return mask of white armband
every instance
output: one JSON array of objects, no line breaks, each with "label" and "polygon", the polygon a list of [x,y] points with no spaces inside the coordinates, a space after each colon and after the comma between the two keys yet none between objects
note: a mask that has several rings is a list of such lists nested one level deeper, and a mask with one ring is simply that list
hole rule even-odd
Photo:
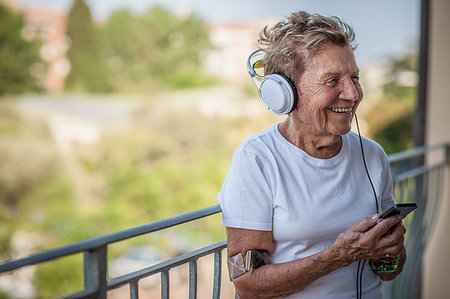
[{"label": "white armband", "polygon": [[268,252],[264,250],[253,249],[255,250],[248,250],[245,255],[245,257],[240,253],[237,254],[228,258],[227,261],[228,270],[229,270],[230,281],[244,274],[250,270],[250,268],[256,269],[268,263]]}]

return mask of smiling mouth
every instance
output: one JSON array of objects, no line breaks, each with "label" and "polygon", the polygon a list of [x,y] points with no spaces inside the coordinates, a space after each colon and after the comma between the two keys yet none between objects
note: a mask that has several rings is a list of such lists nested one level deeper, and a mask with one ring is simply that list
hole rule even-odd
[{"label": "smiling mouth", "polygon": [[343,114],[347,114],[352,112],[352,108],[340,108],[328,107],[328,111],[329,110],[333,112]]}]

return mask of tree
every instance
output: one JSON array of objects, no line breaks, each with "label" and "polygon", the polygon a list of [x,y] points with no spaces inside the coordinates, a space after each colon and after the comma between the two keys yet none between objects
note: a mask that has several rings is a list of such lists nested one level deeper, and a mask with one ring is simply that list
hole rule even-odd
[{"label": "tree", "polygon": [[159,86],[177,88],[190,87],[209,83],[201,73],[200,53],[210,47],[208,34],[203,22],[198,18],[192,15],[184,19],[180,19],[162,7],[156,6],[139,16],[135,16],[125,9],[114,12],[101,32],[103,44],[103,58],[110,69],[114,88],[121,90],[148,90]]},{"label": "tree", "polygon": [[66,81],[66,89],[70,90],[100,92],[109,90],[109,85],[107,81],[107,76],[106,69],[100,58],[99,49],[99,41],[97,33],[93,23],[90,11],[84,0],[75,0],[74,4],[69,13],[67,27],[67,34],[71,40],[71,45],[67,55],[71,65],[71,69]]},{"label": "tree", "polygon": [[23,17],[14,13],[0,3],[0,95],[18,93],[36,88],[36,84],[35,80],[30,74],[29,70],[32,64],[39,61],[38,48],[38,44],[24,39],[21,35],[24,25]]}]

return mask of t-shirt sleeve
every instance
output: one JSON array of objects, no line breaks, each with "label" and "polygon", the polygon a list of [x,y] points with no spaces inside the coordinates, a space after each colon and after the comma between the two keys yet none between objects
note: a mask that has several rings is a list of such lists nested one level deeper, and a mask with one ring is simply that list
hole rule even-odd
[{"label": "t-shirt sleeve", "polygon": [[264,159],[255,150],[240,146],[234,153],[231,166],[223,184],[222,188],[218,195],[218,200],[221,206],[224,226],[229,227],[257,230],[272,231],[273,199],[269,175],[267,170],[268,166]]},{"label": "t-shirt sleeve", "polygon": [[390,169],[388,158],[386,154],[382,149],[380,154],[382,161],[383,169],[382,174],[383,172],[383,181],[384,187],[381,196],[381,209],[380,213],[381,213],[391,207],[395,202],[394,203],[393,186],[393,182]]}]

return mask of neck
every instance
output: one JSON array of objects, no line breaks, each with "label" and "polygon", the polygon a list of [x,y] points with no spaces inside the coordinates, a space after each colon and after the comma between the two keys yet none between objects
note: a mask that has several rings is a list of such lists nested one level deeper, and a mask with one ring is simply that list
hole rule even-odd
[{"label": "neck", "polygon": [[283,137],[296,146],[301,149],[309,155],[316,158],[323,159],[328,159],[336,156],[339,152],[342,145],[342,139],[340,135],[325,134],[319,133],[312,127],[295,120],[294,118],[288,117],[284,122],[279,125],[279,130]]}]

